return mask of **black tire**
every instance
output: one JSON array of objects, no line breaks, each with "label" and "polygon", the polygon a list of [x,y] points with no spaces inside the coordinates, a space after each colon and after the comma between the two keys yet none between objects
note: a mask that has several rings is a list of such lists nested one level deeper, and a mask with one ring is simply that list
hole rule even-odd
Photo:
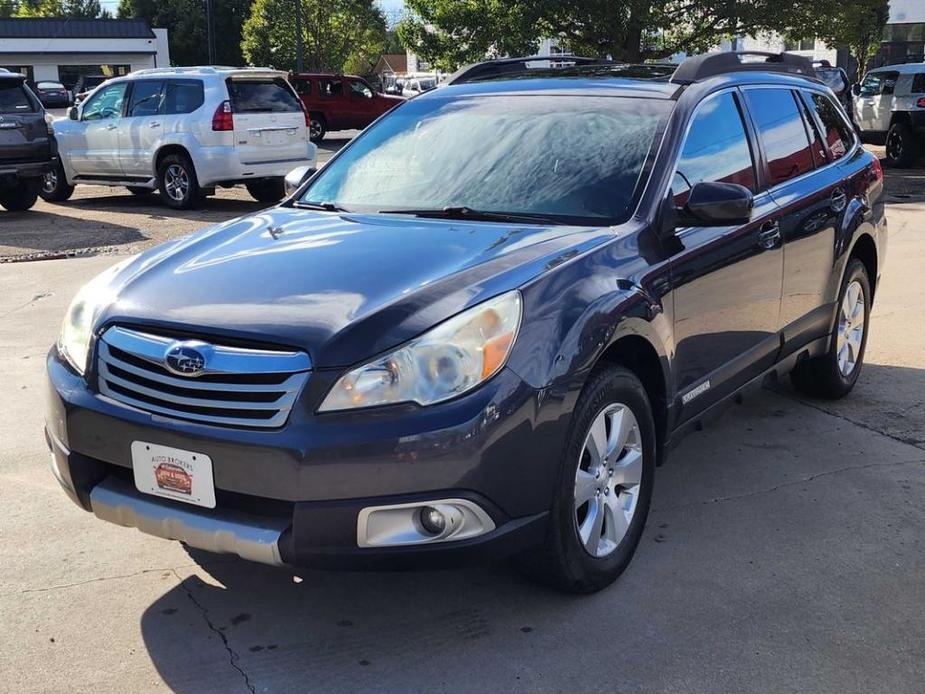
[{"label": "black tire", "polygon": [[[586,385],[574,410],[562,456],[554,500],[550,513],[548,532],[544,544],[520,557],[520,566],[529,577],[567,592],[586,594],[605,588],[623,573],[633,556],[642,535],[649,509],[654,482],[656,450],[656,435],[651,405],[644,388],[634,373],[622,367],[609,367],[596,373]],[[618,403],[631,410],[638,425],[635,444],[642,456],[640,478],[636,491],[635,510],[624,534],[606,556],[592,556],[579,535],[580,515],[584,509],[584,521],[593,512],[591,505],[605,498],[599,494],[576,508],[576,476],[579,466],[592,470],[585,447],[592,424],[611,407]],[[606,487],[609,480],[605,475],[600,485]],[[612,499],[622,498],[615,488]],[[619,459],[610,468],[619,467]]]},{"label": "black tire", "polygon": [[263,203],[277,203],[285,197],[285,187],[283,178],[274,178],[248,182],[245,185],[250,195],[256,200]]},{"label": "black tire", "polygon": [[34,206],[38,198],[38,193],[40,185],[40,179],[35,181],[26,181],[20,180],[17,185],[10,187],[4,187],[0,188],[0,206],[10,212],[19,212],[28,210]]},{"label": "black tire", "polygon": [[[853,388],[860,374],[869,330],[869,320],[871,305],[871,294],[870,283],[866,268],[860,260],[852,257],[847,267],[839,293],[836,308],[836,315],[829,348],[826,354],[800,363],[791,374],[791,382],[797,390],[812,397],[828,399],[838,399],[847,395]],[[848,371],[840,365],[839,354],[840,336],[846,329],[849,333],[857,329],[857,316],[846,324],[842,317],[846,294],[855,282],[860,289],[863,306],[863,324],[858,348],[854,351],[848,344],[849,354],[854,356],[853,367]]]},{"label": "black tire", "polygon": [[892,126],[888,132],[885,144],[885,163],[889,166],[899,168],[909,168],[915,163],[919,152],[919,145],[915,133],[906,125],[897,123]]},{"label": "black tire", "polygon": [[43,177],[42,184],[39,194],[43,199],[49,202],[63,202],[69,199],[72,195],[74,191],[74,186],[68,184],[65,175],[62,165],[58,161],[54,170],[50,172]]},{"label": "black tire", "polygon": [[132,194],[138,196],[150,195],[155,190],[147,188],[134,186],[126,186],[127,190]]},{"label": "black tire", "polygon": [[323,115],[312,112],[310,115],[309,133],[310,139],[314,144],[322,141],[327,131],[327,127],[326,120]]},{"label": "black tire", "polygon": [[177,153],[165,156],[159,163],[157,173],[158,190],[162,201],[169,207],[176,209],[194,209],[201,203],[202,198],[201,191],[193,164],[186,155]]}]

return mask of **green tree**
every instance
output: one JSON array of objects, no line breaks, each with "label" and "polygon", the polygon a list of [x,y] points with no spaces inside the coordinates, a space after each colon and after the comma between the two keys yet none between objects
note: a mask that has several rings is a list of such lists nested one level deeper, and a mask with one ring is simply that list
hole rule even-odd
[{"label": "green tree", "polygon": [[[120,0],[118,14],[120,18],[141,18],[146,20],[151,27],[167,28],[171,60],[176,65],[203,65],[208,63],[208,47],[205,2],[201,0]],[[214,26],[215,34],[216,64],[240,65],[244,62],[240,47],[242,26],[247,18],[252,0],[216,0],[215,5]]]},{"label": "green tree", "polygon": [[818,6],[808,8],[800,23],[795,25],[803,28],[802,36],[813,35],[833,47],[846,47],[853,58],[857,61],[859,78],[863,78],[869,62],[876,54],[879,49],[889,17],[889,0],[826,0]]},{"label": "green tree", "polygon": [[62,4],[63,16],[68,17],[91,19],[101,16],[101,5],[99,0],[63,0]]},{"label": "green tree", "polygon": [[[386,21],[382,12],[372,0],[302,0],[302,16],[303,58],[306,69],[367,74],[372,68],[387,45]],[[251,65],[271,66],[282,69],[294,69],[296,65],[295,12],[293,0],[255,0],[250,15],[243,28],[242,52]]]},{"label": "green tree", "polygon": [[26,18],[48,17],[52,18],[64,16],[64,8],[62,0],[20,0],[16,3],[16,8],[11,16],[15,17]]}]

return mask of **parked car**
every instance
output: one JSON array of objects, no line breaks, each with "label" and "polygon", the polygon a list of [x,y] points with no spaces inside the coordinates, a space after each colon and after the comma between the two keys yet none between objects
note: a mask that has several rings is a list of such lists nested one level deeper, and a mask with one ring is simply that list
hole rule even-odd
[{"label": "parked car", "polygon": [[76,105],[80,104],[94,89],[109,79],[109,76],[98,74],[100,75],[80,75],[72,90],[73,102]]},{"label": "parked car", "polygon": [[0,206],[9,211],[25,211],[35,204],[44,176],[57,163],[57,148],[51,125],[39,100],[26,84],[24,75],[0,69]]},{"label": "parked car", "polygon": [[307,116],[284,73],[267,69],[195,67],[144,70],[110,80],[95,89],[81,105],[70,110],[68,118],[54,122],[61,152],[60,164],[46,178],[41,197],[54,202],[68,200],[77,184],[124,186],[138,196],[158,190],[165,205],[182,210],[197,206],[203,197],[214,193],[216,186],[227,187],[243,183],[258,202],[278,202],[284,195],[284,176],[293,166],[315,164],[316,147],[308,141]]},{"label": "parked car", "polygon": [[35,92],[42,104],[46,108],[65,108],[69,106],[71,99],[70,94],[63,84],[59,82],[41,81],[36,84]]},{"label": "parked car", "polygon": [[853,121],[853,113],[852,94],[851,87],[852,83],[845,70],[839,67],[831,65],[829,61],[825,60],[820,60],[813,63],[816,76],[820,79],[831,89],[851,120]]},{"label": "parked car", "polygon": [[289,78],[310,117],[310,135],[313,142],[320,142],[328,131],[364,128],[381,115],[404,101],[401,97],[378,93],[366,80],[358,76],[320,73],[290,73]]},{"label": "parked car", "polygon": [[854,100],[855,121],[864,141],[886,145],[886,163],[892,166],[907,167],[912,165],[921,152],[921,146],[925,138],[925,62],[881,67],[868,71],[862,83],[856,86]]},{"label": "parked car", "polygon": [[435,89],[437,86],[437,79],[434,77],[426,77],[424,78],[407,78],[403,80],[403,87],[402,92],[403,96],[410,97]]},{"label": "parked car", "polygon": [[788,373],[799,390],[829,399],[847,396],[859,377],[886,244],[882,173],[877,158],[864,151],[833,93],[813,76],[809,60],[783,54],[757,64],[723,52],[687,59],[668,83],[612,77],[544,75],[450,86],[408,101],[383,117],[317,172],[294,170],[297,192],[276,208],[228,222],[121,261],[82,289],[67,312],[59,342],[46,359],[50,382],[47,432],[56,478],[73,501],[105,520],[207,549],[274,564],[347,567],[448,564],[513,554],[529,573],[568,591],[590,592],[608,585],[625,569],[640,541],[652,496],[656,468],[673,445],[746,389]]}]

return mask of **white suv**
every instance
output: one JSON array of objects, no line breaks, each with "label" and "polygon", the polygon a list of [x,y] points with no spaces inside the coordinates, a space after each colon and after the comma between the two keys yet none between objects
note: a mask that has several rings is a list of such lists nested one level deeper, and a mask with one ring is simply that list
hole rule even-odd
[{"label": "white suv", "polygon": [[893,166],[904,167],[911,166],[922,151],[921,145],[925,140],[925,62],[887,66],[870,70],[861,84],[854,86],[854,112],[855,120],[864,141],[886,145],[886,162]]},{"label": "white suv", "polygon": [[68,117],[54,122],[54,129],[61,153],[58,169],[47,175],[41,196],[48,201],[68,200],[77,184],[124,186],[138,196],[158,189],[165,204],[178,210],[194,207],[217,186],[228,187],[243,182],[252,196],[262,202],[276,202],[284,196],[284,176],[295,167],[315,165],[316,147],[309,141],[306,114],[285,73],[261,68],[228,68],[196,67],[140,70],[122,78],[111,79],[96,88],[79,106],[69,110]]}]

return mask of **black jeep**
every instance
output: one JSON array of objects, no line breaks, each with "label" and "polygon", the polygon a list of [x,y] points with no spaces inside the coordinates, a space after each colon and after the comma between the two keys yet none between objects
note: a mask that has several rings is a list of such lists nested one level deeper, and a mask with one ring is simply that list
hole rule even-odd
[{"label": "black jeep", "polygon": [[39,100],[25,83],[25,75],[0,71],[0,206],[10,211],[23,211],[32,207],[36,201],[46,173],[54,170],[57,160],[57,146],[53,136],[52,127]]}]

